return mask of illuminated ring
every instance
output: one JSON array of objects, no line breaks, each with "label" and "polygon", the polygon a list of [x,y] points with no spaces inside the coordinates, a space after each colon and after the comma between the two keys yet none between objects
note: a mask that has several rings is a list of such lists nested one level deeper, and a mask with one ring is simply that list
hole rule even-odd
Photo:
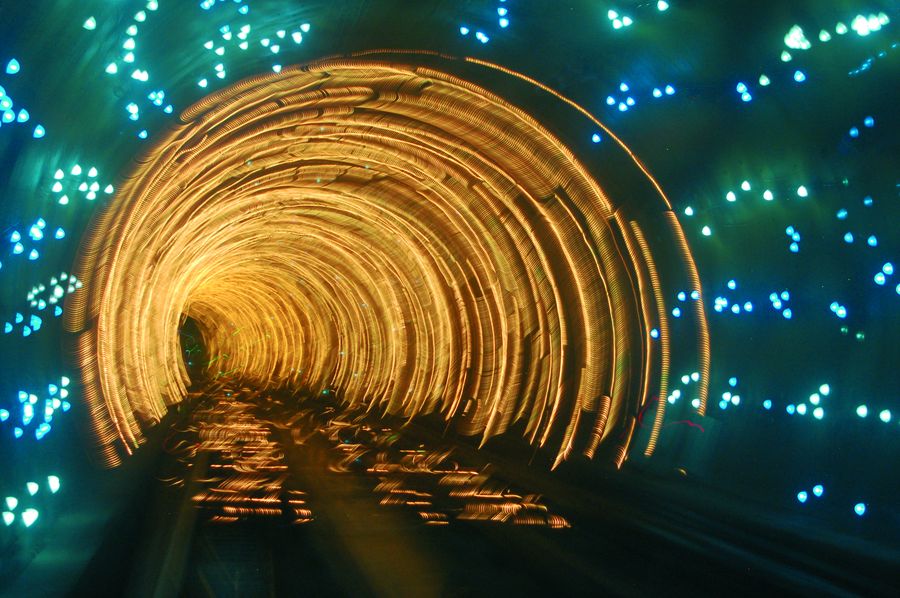
[{"label": "illuminated ring", "polygon": [[[680,228],[661,189],[634,156],[607,130],[612,148],[647,187],[627,198],[608,195],[567,146],[520,108],[463,78],[395,56],[390,63],[362,57],[321,61],[251,78],[208,96],[182,114],[181,121],[141,161],[109,206],[96,216],[81,245],[74,270],[85,287],[68,298],[66,318],[95,435],[107,465],[115,465],[143,441],[146,430],[185,397],[189,378],[181,356],[178,328],[186,315],[197,321],[211,360],[209,375],[238,372],[241,379],[263,387],[288,386],[331,395],[344,402],[407,417],[439,411],[459,434],[480,435],[482,442],[513,427],[550,452],[554,466],[576,451],[591,457],[602,447],[618,466],[625,460],[641,411],[653,397],[666,397],[672,344],[664,306],[669,287],[699,289],[699,281]],[[704,411],[709,359],[705,317],[700,301],[694,302],[692,352],[703,373],[698,395]],[[501,67],[469,60],[455,63],[548,91],[546,87]],[[663,423],[665,400],[657,409],[644,451],[652,453]],[[554,93],[600,126],[585,110]]]}]

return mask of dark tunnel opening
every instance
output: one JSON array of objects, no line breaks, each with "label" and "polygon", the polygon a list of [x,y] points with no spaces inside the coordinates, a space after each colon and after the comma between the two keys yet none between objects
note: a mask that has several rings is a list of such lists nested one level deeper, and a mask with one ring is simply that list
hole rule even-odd
[{"label": "dark tunnel opening", "polygon": [[208,353],[205,346],[201,329],[197,321],[186,315],[182,315],[178,332],[181,349],[181,354],[185,369],[191,381],[189,388],[193,390],[200,389],[216,376],[210,376],[210,367]]}]

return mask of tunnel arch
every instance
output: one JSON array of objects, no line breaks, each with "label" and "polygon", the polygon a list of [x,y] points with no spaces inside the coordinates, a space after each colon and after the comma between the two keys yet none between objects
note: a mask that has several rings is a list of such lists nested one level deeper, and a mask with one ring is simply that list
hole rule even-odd
[{"label": "tunnel arch", "polygon": [[[260,386],[285,385],[334,394],[337,400],[407,417],[439,411],[459,433],[487,439],[521,423],[529,441],[553,451],[556,465],[576,450],[592,458],[601,446],[619,466],[626,457],[641,408],[666,392],[671,350],[664,300],[679,283],[699,291],[699,280],[678,222],[660,188],[622,142],[615,147],[652,189],[637,198],[607,193],[568,146],[525,111],[481,86],[405,55],[386,60],[368,56],[328,59],[249,79],[212,94],[181,113],[181,121],[143,157],[111,203],[96,216],[82,242],[74,270],[85,288],[68,299],[65,326],[71,334],[95,437],[108,466],[117,465],[185,394],[189,379],[179,352],[178,323],[183,313],[200,325],[213,376],[233,372]],[[702,303],[694,303],[693,346],[708,380],[708,341]],[[664,419],[665,401],[660,401],[645,453],[652,453]],[[701,386],[702,413],[707,387]]]}]

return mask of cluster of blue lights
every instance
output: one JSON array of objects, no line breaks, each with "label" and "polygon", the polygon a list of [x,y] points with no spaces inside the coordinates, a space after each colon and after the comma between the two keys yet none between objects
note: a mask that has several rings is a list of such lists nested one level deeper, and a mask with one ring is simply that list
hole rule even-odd
[{"label": "cluster of blue lights", "polygon": [[[816,484],[812,489],[811,495],[816,498],[821,498],[824,493],[824,486],[820,484]],[[798,502],[802,503],[806,503],[809,498],[809,494],[805,489],[797,493],[797,498]]]},{"label": "cluster of blue lights", "polygon": [[[689,392],[691,385],[700,382],[700,373],[695,371],[693,372],[684,374],[679,378],[683,389],[673,389],[666,399],[671,404],[675,404],[686,395],[684,394]],[[696,410],[700,408],[700,399],[695,397],[690,402],[692,408]]]},{"label": "cluster of blue lights", "polygon": [[[863,124],[864,128],[874,128],[875,124],[875,120],[873,116],[868,116],[864,118]],[[860,134],[860,129],[856,126],[852,126],[849,131],[849,136],[852,138],[858,138]]]},{"label": "cluster of blue lights", "polygon": [[[733,314],[738,315],[744,312],[751,313],[754,309],[754,305],[752,301],[747,299],[741,300],[730,299],[724,295],[717,295],[713,301],[713,308],[716,313],[725,313],[729,311]],[[736,291],[738,287],[736,279],[730,279],[726,284],[728,291]]]},{"label": "cluster of blue lights", "polygon": [[[879,420],[885,424],[889,424],[892,420],[892,413],[890,409],[884,408],[879,412],[878,416]],[[867,405],[863,404],[856,407],[856,414],[859,418],[864,419],[868,417],[869,413],[869,409]]]},{"label": "cluster of blue lights", "polygon": [[[700,296],[700,292],[697,290],[692,290],[689,295],[686,291],[679,291],[676,296],[676,297],[679,302],[686,302],[689,297],[691,301],[695,301],[699,300]],[[676,306],[672,311],[673,317],[678,318],[682,316],[682,311],[680,307]]]},{"label": "cluster of blue lights", "polygon": [[[29,306],[40,312],[50,308],[54,317],[62,316],[63,310],[60,304],[66,295],[73,293],[82,287],[83,283],[74,276],[63,272],[57,277],[50,278],[50,287],[43,284],[34,287],[27,295]],[[9,334],[15,331],[16,327],[21,325],[21,335],[27,337],[41,329],[43,322],[41,316],[35,313],[30,313],[27,317],[20,312],[16,312],[12,320],[4,322],[4,333]]]},{"label": "cluster of blue lights", "polygon": [[[4,125],[21,125],[29,122],[31,118],[29,111],[23,107],[17,107],[14,98],[8,94],[4,87],[0,84],[0,128]],[[13,58],[7,64],[5,71],[7,75],[15,75],[19,73],[21,69],[21,65],[17,59]],[[32,136],[38,139],[44,137],[46,132],[43,126],[39,124],[33,129]]]},{"label": "cluster of blue lights", "polygon": [[[21,439],[28,430],[32,423],[36,423],[33,433],[36,440],[42,440],[52,429],[51,423],[57,410],[68,412],[71,408],[71,403],[67,400],[69,396],[68,388],[70,381],[68,377],[62,376],[58,383],[49,383],[47,389],[47,394],[43,401],[43,408],[38,412],[40,399],[36,394],[21,390],[17,394],[19,406],[19,414],[17,419],[11,410],[6,408],[0,409],[0,423],[10,422],[14,424],[12,432],[15,439]],[[36,416],[41,419],[40,423],[35,422]]]},{"label": "cluster of blue lights", "polygon": [[[14,496],[6,496],[2,505],[4,509],[0,515],[5,526],[10,527],[16,522],[18,513],[18,519],[23,526],[27,528],[32,526],[39,518],[39,510],[32,506],[27,506],[21,505],[18,497]],[[50,494],[56,494],[61,488],[61,481],[59,477],[55,475],[49,475],[46,479],[46,487]],[[34,481],[30,481],[25,484],[25,490],[28,496],[27,498],[22,497],[22,501],[29,500],[34,497],[41,491],[41,485]]]},{"label": "cluster of blue lights", "polygon": [[[621,82],[619,86],[619,91],[623,94],[629,94],[619,97],[612,95],[607,96],[606,103],[609,106],[617,106],[618,111],[625,112],[637,105],[637,99],[633,96],[628,93],[632,91],[629,84],[625,82]],[[673,96],[676,92],[675,86],[668,84],[663,87],[654,87],[649,94],[654,98],[661,98],[665,96]]]},{"label": "cluster of blue lights", "polygon": [[71,200],[70,195],[74,196],[78,193],[82,194],[87,201],[95,201],[101,192],[106,195],[114,194],[114,188],[112,184],[104,184],[100,181],[98,168],[92,166],[84,170],[81,165],[76,163],[69,170],[68,177],[64,170],[59,168],[55,171],[50,189],[51,193],[55,196],[58,204],[65,206],[69,204]]},{"label": "cluster of blue lights", "polygon": [[[26,242],[19,231],[13,230],[9,237],[9,241],[12,246],[11,255],[23,255],[27,253],[27,257],[29,261],[37,261],[41,255],[37,245],[25,246]],[[27,235],[35,245],[40,242],[45,238],[45,231],[47,224],[44,218],[39,217],[29,228]],[[52,235],[55,240],[62,240],[65,236],[65,231],[59,226]]]},{"label": "cluster of blue lights", "polygon": [[[252,43],[257,44],[262,48],[267,56],[272,57],[279,55],[283,48],[282,44],[291,43],[296,46],[303,42],[304,34],[310,32],[312,26],[308,23],[302,23],[294,30],[290,32],[286,29],[278,29],[269,36],[264,36],[254,39],[254,30],[250,24],[246,23],[237,26],[233,31],[231,26],[227,24],[220,27],[218,33],[222,40],[219,44],[213,40],[208,40],[202,46],[214,55],[213,75],[204,76],[198,80],[197,85],[202,88],[208,87],[213,77],[223,80],[227,77],[227,70],[224,57],[228,51],[236,48],[240,51],[245,51],[249,49]],[[276,61],[271,68],[276,73],[282,71],[282,65]]]},{"label": "cluster of blue lights", "polygon": [[876,59],[883,59],[887,57],[889,53],[900,47],[900,43],[894,41],[887,50],[881,50],[876,54],[865,59],[859,66],[848,73],[851,76],[857,76],[866,72],[872,67]]},{"label": "cluster of blue lights", "polygon": [[[505,5],[507,0],[498,0],[503,6],[496,7],[497,25],[501,30],[509,27],[510,23],[510,15],[508,7]],[[482,44],[486,44],[491,40],[490,36],[480,29],[475,29],[473,35],[476,40]],[[459,28],[460,35],[464,37],[468,36],[474,30],[468,25],[461,25]]]},{"label": "cluster of blue lights", "polygon": [[[804,490],[797,492],[796,499],[800,504],[806,504],[810,498],[822,498],[825,492],[825,487],[821,484],[815,484],[810,491]],[[867,512],[867,505],[863,502],[858,502],[853,507],[853,511],[857,516],[862,517]]]}]

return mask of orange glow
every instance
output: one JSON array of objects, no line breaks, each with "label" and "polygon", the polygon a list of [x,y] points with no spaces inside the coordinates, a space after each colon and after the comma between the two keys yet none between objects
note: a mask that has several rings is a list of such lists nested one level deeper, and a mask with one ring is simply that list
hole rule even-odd
[{"label": "orange glow", "polygon": [[[592,457],[607,439],[615,444],[607,454],[621,466],[634,433],[636,412],[652,392],[665,392],[668,373],[669,329],[660,323],[662,349],[647,341],[650,317],[666,320],[653,258],[637,224],[618,213],[629,199],[609,197],[567,146],[521,109],[475,84],[432,68],[356,57],[285,68],[280,73],[254,77],[217,92],[184,111],[179,124],[142,159],[110,205],[96,217],[81,247],[75,271],[85,288],[68,299],[65,325],[73,334],[86,399],[105,463],[113,467],[143,441],[143,433],[186,396],[189,381],[177,333],[185,315],[197,321],[209,356],[209,377],[233,376],[260,388],[293,387],[346,404],[404,417],[440,412],[459,434],[479,435],[483,442],[521,422],[529,441],[552,450],[554,467],[576,450]],[[657,190],[658,213],[671,216],[669,235],[692,282],[697,275],[681,231],[658,184],[622,142],[578,105],[526,76],[470,58],[469,62],[527,81],[580,111],[616,141]],[[266,434],[250,420],[205,432],[201,450],[225,449],[235,437],[260,443],[260,452],[244,463],[248,471],[278,471],[279,455],[262,450]],[[708,338],[700,302],[697,325],[705,392],[708,369]],[[662,379],[650,380],[653,353],[661,350]],[[348,444],[340,468],[352,464],[360,449]],[[650,444],[655,443],[664,415],[661,403]]]}]

